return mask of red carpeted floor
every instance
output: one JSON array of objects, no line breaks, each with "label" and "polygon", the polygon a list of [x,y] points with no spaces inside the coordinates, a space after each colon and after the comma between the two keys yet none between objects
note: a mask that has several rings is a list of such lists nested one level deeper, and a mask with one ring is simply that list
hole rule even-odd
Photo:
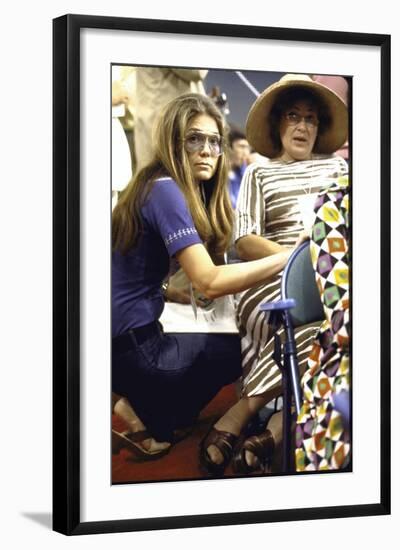
[{"label": "red carpeted floor", "polygon": [[[153,461],[141,462],[130,452],[124,448],[112,456],[112,482],[117,483],[168,480],[176,480],[199,479],[207,477],[200,469],[198,459],[198,449],[200,441],[207,431],[226,411],[236,400],[235,390],[233,384],[224,388],[202,412],[198,422],[190,436],[187,437],[172,447],[171,451],[163,457]],[[120,432],[126,429],[122,421],[113,416],[113,428]],[[234,475],[230,465],[225,472],[228,477]]]}]

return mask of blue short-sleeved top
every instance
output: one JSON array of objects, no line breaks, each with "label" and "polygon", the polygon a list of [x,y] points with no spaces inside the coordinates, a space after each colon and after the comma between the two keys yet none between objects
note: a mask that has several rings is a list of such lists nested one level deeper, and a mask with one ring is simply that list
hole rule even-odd
[{"label": "blue short-sleeved top", "polygon": [[132,328],[143,326],[159,318],[163,310],[164,302],[161,287],[162,283],[169,271],[170,259],[180,250],[188,246],[202,242],[198,234],[184,197],[176,182],[170,178],[161,178],[156,180],[142,208],[143,231],[136,245],[124,255],[117,251],[112,253],[112,333],[113,337],[120,335]]}]

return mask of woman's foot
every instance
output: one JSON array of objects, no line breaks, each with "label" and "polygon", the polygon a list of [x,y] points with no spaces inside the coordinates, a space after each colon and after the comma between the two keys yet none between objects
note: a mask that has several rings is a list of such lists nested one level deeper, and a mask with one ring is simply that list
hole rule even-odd
[{"label": "woman's foot", "polygon": [[169,452],[170,446],[163,448],[152,448],[147,445],[146,448],[143,444],[144,441],[152,440],[146,431],[134,432],[125,431],[123,432],[117,432],[116,430],[112,430],[113,448],[118,445],[119,450],[123,447],[128,449],[140,460],[154,460],[160,458]]},{"label": "woman's foot", "polygon": [[233,457],[235,446],[238,440],[238,436],[226,431],[217,430],[214,426],[209,431],[200,443],[200,449],[199,453],[200,463],[203,469],[207,471],[207,473],[218,476],[223,475],[225,469]]},{"label": "woman's foot", "polygon": [[275,448],[275,444],[274,439],[270,430],[268,429],[259,435],[253,435],[246,439],[237,451],[234,457],[233,464],[234,471],[237,473],[245,474],[257,472],[262,472],[264,473],[271,462]]},{"label": "woman's foot", "polygon": [[114,404],[113,412],[124,420],[127,426],[128,430],[120,433],[113,430],[113,439],[120,439],[120,443],[124,442],[135,454],[138,449],[142,451],[143,458],[145,455],[154,457],[166,454],[171,446],[170,442],[160,442],[151,437],[151,435],[147,433],[146,428],[140,419],[136,414],[129,402],[126,398],[122,397]]},{"label": "woman's foot", "polygon": [[258,435],[253,435],[245,439],[242,444],[238,449],[233,460],[233,468],[236,473],[249,473],[270,471],[273,459],[278,447],[279,450],[282,440],[282,412],[280,411],[272,415],[264,432]]},{"label": "woman's foot", "polygon": [[[239,401],[233,405],[221,419],[214,425],[214,429],[218,432],[223,432],[231,435],[238,439],[242,431],[253,417],[273,396],[268,393],[249,397],[245,396],[241,397]],[[208,439],[205,443],[202,443],[202,453],[206,455],[202,457],[202,462],[213,463],[225,467],[229,462],[225,451],[225,455],[221,450],[221,445],[217,445],[217,439],[213,442]]]},{"label": "woman's foot", "polygon": [[238,442],[243,429],[247,424],[252,415],[252,412],[248,405],[250,398],[242,398],[228,410],[226,414],[217,421],[202,441],[200,447],[200,464],[210,473],[216,475],[222,475],[224,471],[232,459]]}]

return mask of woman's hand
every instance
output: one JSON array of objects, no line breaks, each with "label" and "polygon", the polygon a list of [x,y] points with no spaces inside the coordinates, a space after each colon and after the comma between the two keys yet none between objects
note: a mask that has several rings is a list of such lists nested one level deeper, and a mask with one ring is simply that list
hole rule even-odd
[{"label": "woman's hand", "polygon": [[299,235],[294,246],[294,250],[295,249],[301,245],[304,242],[308,240],[310,240],[311,235],[309,230],[303,230]]},{"label": "woman's hand", "polygon": [[190,304],[190,294],[186,290],[175,287],[173,284],[169,284],[165,292],[164,291],[165,298],[169,301],[184,304]]},{"label": "woman's hand", "polygon": [[[170,283],[168,286],[166,291],[164,291],[164,296],[166,300],[177,303],[182,304],[190,304],[191,302],[190,291],[186,289],[178,287]],[[195,302],[198,307],[205,307],[209,301],[203,297],[198,295],[197,291],[195,294]]]}]

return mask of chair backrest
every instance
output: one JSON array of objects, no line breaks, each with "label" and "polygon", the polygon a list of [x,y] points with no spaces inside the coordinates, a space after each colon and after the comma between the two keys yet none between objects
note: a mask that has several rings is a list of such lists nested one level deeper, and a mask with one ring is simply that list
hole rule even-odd
[{"label": "chair backrest", "polygon": [[283,273],[281,285],[281,299],[287,299],[292,298],[296,300],[296,306],[290,310],[292,321],[294,326],[301,326],[316,321],[322,320],[325,318],[323,306],[316,282],[315,275],[310,256],[310,246],[308,241],[297,248],[290,257]]}]

